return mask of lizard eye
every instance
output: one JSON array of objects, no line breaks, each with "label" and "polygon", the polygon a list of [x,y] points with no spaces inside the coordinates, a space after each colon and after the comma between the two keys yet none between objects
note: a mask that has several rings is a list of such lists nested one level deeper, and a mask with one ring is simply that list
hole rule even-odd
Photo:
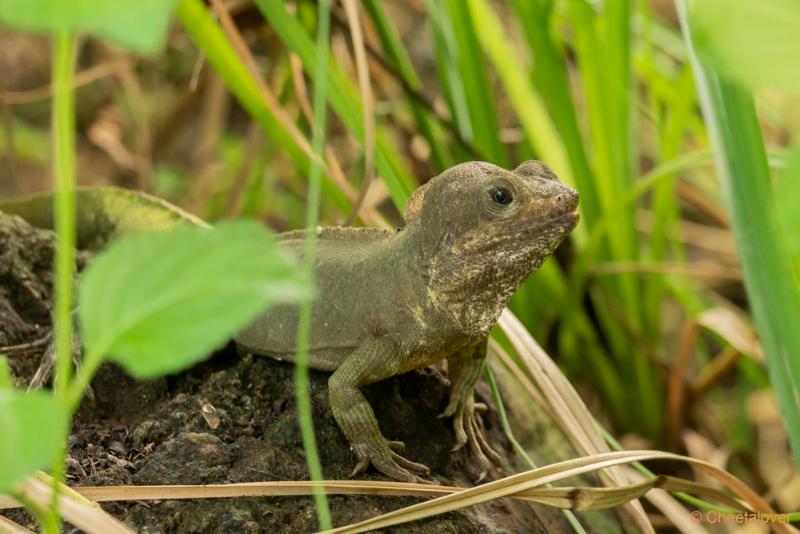
[{"label": "lizard eye", "polygon": [[489,194],[493,201],[497,203],[497,204],[506,205],[510,204],[513,200],[512,193],[507,189],[503,187],[494,187],[489,190]]}]

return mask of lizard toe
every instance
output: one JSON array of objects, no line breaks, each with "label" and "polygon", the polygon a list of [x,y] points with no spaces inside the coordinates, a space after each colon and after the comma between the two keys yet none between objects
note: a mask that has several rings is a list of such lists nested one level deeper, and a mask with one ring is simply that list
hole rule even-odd
[{"label": "lizard toe", "polygon": [[499,454],[489,445],[484,436],[483,432],[478,432],[477,434],[481,449],[488,458],[496,465],[502,465],[502,460]]},{"label": "lizard toe", "polygon": [[465,444],[469,444],[469,450],[478,460],[482,467],[490,468],[492,463],[500,466],[502,462],[499,454],[491,447],[486,439],[483,428],[483,422],[478,412],[489,409],[484,403],[473,403],[469,402],[461,405],[454,419],[455,443],[452,451],[456,451],[462,448]]},{"label": "lizard toe", "polygon": [[472,435],[477,444],[478,448],[484,455],[490,459],[493,464],[498,465],[502,465],[502,460],[500,456],[491,446],[488,442],[482,428],[473,419]]},{"label": "lizard toe", "polygon": [[[373,465],[378,471],[391,478],[399,481],[408,482],[419,482],[423,480],[413,472],[414,468],[410,470],[405,467],[418,466],[428,470],[425,466],[411,462],[393,453],[390,459],[383,458],[371,460]],[[399,461],[403,461],[405,466],[401,465]]]},{"label": "lizard toe", "polygon": [[469,442],[469,447],[471,455],[475,458],[480,469],[479,473],[478,482],[485,478],[489,470],[492,466],[489,460],[481,447],[480,442],[476,437],[474,433],[474,429],[471,425],[469,428],[470,437]]},{"label": "lizard toe", "polygon": [[450,450],[456,451],[462,448],[466,444],[468,440],[468,436],[465,430],[464,422],[464,418],[458,415],[454,420],[455,446]]},{"label": "lizard toe", "polygon": [[479,475],[475,482],[477,484],[481,483],[487,476],[488,472],[488,470],[482,470]]},{"label": "lizard toe", "polygon": [[425,465],[410,461],[394,451],[401,450],[406,446],[403,442],[389,440],[382,437],[374,441],[357,443],[352,449],[359,461],[350,476],[352,477],[364,471],[370,464],[383,474],[398,481],[415,482],[425,482],[417,475],[424,475],[429,474],[429,469]]},{"label": "lizard toe", "polygon": [[351,473],[350,472],[349,478],[352,478],[356,476],[366,470],[366,469],[370,464],[369,458],[361,458],[358,462]]},{"label": "lizard toe", "polygon": [[405,450],[405,443],[401,441],[395,441],[387,440],[387,444],[390,449],[395,452],[400,452],[404,450]]},{"label": "lizard toe", "polygon": [[459,408],[459,402],[455,401],[450,401],[448,405],[443,412],[438,415],[437,418],[443,418],[453,416]]},{"label": "lizard toe", "polygon": [[407,459],[393,452],[392,455],[392,459],[398,464],[402,466],[402,467],[420,475],[426,475],[430,473],[430,469],[426,465],[419,463],[414,462]]}]

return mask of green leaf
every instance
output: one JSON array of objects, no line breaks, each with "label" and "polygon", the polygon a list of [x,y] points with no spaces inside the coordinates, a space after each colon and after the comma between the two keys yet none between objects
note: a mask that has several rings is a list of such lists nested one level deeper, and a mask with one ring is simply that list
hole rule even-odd
[{"label": "green leaf", "polygon": [[778,222],[785,239],[786,245],[794,261],[796,271],[800,272],[800,212],[797,208],[797,199],[800,199],[800,148],[796,148],[787,157],[786,165],[776,191],[776,210]]},{"label": "green leaf", "polygon": [[39,469],[51,463],[57,455],[68,428],[68,417],[66,411],[49,392],[38,391],[27,394],[11,390],[0,390],[0,427],[2,434],[0,441],[0,493],[9,493],[16,484]]},{"label": "green leaf", "polygon": [[82,335],[89,355],[106,354],[136,377],[147,378],[178,371],[202,359],[257,317],[270,303],[294,302],[311,297],[311,285],[301,275],[295,260],[279,246],[275,237],[255,222],[235,222],[223,224],[214,229],[180,227],[161,233],[139,235],[117,242],[96,258],[84,273],[79,290],[79,304]]},{"label": "green leaf", "polygon": [[751,88],[768,87],[800,92],[800,3],[795,0],[700,0],[691,3],[691,18],[693,38],[698,56],[706,63],[725,75]]},{"label": "green leaf", "polygon": [[155,53],[163,46],[169,25],[171,12],[178,0],[138,0],[134,2],[124,2],[117,0],[0,0],[0,22],[28,30],[54,33],[61,32],[84,32],[107,40],[134,51],[142,53]]},{"label": "green leaf", "polygon": [[687,18],[686,0],[679,0],[677,5],[685,38],[690,49],[700,103],[707,123],[726,204],[731,216],[731,221],[750,307],[766,357],[770,380],[776,393],[786,429],[796,462],[800,462],[800,332],[797,327],[800,322],[800,283],[780,231],[762,132],[752,95],[744,88],[721,75],[712,64],[703,61],[696,53],[693,20]]}]

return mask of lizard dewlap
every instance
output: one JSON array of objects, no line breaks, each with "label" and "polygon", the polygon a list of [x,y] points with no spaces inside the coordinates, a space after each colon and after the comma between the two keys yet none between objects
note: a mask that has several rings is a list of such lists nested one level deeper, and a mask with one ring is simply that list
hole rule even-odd
[{"label": "lizard dewlap", "polygon": [[[316,276],[318,294],[312,313],[310,368],[333,372],[329,380],[329,400],[334,417],[349,441],[358,459],[354,474],[371,465],[392,478],[411,481],[428,472],[426,467],[400,456],[401,444],[382,436],[373,411],[359,388],[366,384],[446,359],[452,387],[449,404],[442,415],[454,417],[456,449],[467,444],[485,473],[497,455],[487,444],[476,415],[473,391],[485,359],[488,334],[511,296],[577,224],[578,193],[560,183],[554,173],[542,162],[526,161],[511,172],[481,161],[459,164],[434,178],[413,193],[405,212],[406,225],[397,232],[351,228],[327,228],[318,233]],[[294,359],[298,307],[282,304],[271,309],[236,337],[236,343],[246,351],[287,360]],[[303,231],[281,235],[283,244],[299,254],[302,248]]]}]

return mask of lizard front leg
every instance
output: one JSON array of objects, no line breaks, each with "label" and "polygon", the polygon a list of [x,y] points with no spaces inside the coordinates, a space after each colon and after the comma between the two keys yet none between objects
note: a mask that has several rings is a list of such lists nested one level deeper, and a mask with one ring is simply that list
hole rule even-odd
[{"label": "lizard front leg", "polygon": [[491,466],[490,459],[494,463],[499,465],[501,461],[500,457],[491,447],[484,436],[482,424],[477,412],[486,410],[485,404],[474,402],[474,389],[486,358],[487,339],[478,344],[447,358],[448,364],[448,373],[452,384],[450,394],[449,403],[440,417],[454,416],[454,427],[456,442],[453,452],[468,444],[471,453],[479,462],[481,471],[479,476],[479,480],[483,479]]},{"label": "lizard front leg", "polygon": [[373,410],[358,387],[394,375],[392,365],[386,362],[400,361],[400,357],[393,358],[397,349],[388,341],[374,340],[363,344],[347,357],[329,379],[329,403],[335,419],[348,440],[359,461],[351,475],[357,475],[370,464],[386,475],[396,480],[415,482],[420,481],[418,475],[430,473],[426,466],[408,460],[396,453],[404,448],[403,442],[387,440],[381,433]]}]

